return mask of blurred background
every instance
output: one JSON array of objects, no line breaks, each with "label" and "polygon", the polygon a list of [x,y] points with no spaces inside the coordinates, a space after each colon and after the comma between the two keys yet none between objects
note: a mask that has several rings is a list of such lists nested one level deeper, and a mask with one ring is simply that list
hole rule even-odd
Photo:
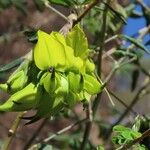
[{"label": "blurred background", "polygon": [[[24,33],[25,30],[40,29],[49,33],[52,31],[59,31],[63,27],[66,22],[59,16],[51,10],[44,6],[37,0],[16,0],[12,3],[8,0],[0,0],[0,67],[24,55],[33,48],[34,44],[28,41],[28,37]],[[136,38],[140,35],[140,30],[146,27],[150,24],[150,11],[146,14],[144,6],[132,0],[114,0],[111,4],[112,9],[121,11],[126,21],[126,24],[121,21],[114,16],[110,16],[111,23],[108,27],[110,36],[116,33],[121,33]],[[116,93],[118,97],[121,97],[124,102],[129,105],[138,89],[143,83],[145,77],[143,73],[137,70],[137,68],[133,65],[126,65],[114,75],[108,86],[109,89]],[[92,144],[96,145],[104,143],[99,137],[107,128],[103,128],[109,124],[113,124],[118,118],[125,108],[125,107],[114,98],[115,107],[112,106],[105,92],[102,97],[101,103],[97,112],[97,117],[101,123],[99,124],[94,124],[92,128],[92,133],[90,137]],[[85,18],[82,23],[85,32],[88,38],[91,49],[94,49],[96,44],[98,41],[98,37],[101,24],[100,18],[101,14],[100,6],[91,10]],[[23,119],[16,136],[13,140],[10,149],[17,150],[27,149],[24,147],[28,141],[32,136],[42,121],[42,120],[28,126],[24,126],[25,122]],[[44,127],[35,140],[35,143],[41,139],[48,137],[49,133],[54,133],[70,124],[73,121],[77,119],[73,116],[72,119],[68,119],[68,117],[58,116],[55,120],[47,121]],[[16,113],[0,113],[0,143],[3,143],[7,136],[10,127],[15,118]],[[142,115],[150,116],[150,100],[149,102],[150,95],[148,94],[133,106],[134,111]],[[102,78],[108,75],[112,67],[112,63],[110,58],[104,57],[102,66],[103,73]],[[110,50],[115,46],[116,47],[124,44],[124,47],[128,47],[130,43],[123,41],[116,40],[109,43],[105,46],[106,51]],[[145,70],[149,71],[150,67],[150,55],[142,52],[141,63]],[[66,136],[51,141],[50,144],[54,144],[60,148],[65,149],[68,140],[61,140],[67,138],[67,133]],[[52,6],[67,16],[73,11],[73,7],[69,7],[52,4]],[[84,118],[83,107],[79,104],[73,108],[73,112],[69,112],[70,114],[75,113],[78,118]],[[150,35],[149,33],[145,35],[142,41],[149,51],[150,47]],[[0,73],[0,82],[4,83],[11,72]],[[130,112],[128,116],[122,122],[127,124],[136,117]],[[135,72],[138,72],[138,78],[136,82],[136,88],[132,91],[132,86]],[[8,95],[2,91],[0,91],[0,101],[3,102],[7,99]],[[150,0],[144,0],[142,4],[143,4],[150,9]],[[68,132],[68,134],[72,133],[78,128],[74,128]],[[70,141],[70,145],[75,143],[75,141]]]}]

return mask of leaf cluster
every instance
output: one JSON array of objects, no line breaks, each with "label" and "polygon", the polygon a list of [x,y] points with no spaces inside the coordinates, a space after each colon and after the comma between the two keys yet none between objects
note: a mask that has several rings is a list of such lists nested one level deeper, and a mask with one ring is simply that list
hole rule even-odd
[{"label": "leaf cluster", "polygon": [[33,50],[33,56],[29,55],[23,62],[19,67],[9,78],[6,83],[0,84],[0,88],[6,91],[11,95],[9,99],[4,104],[0,105],[0,111],[23,111],[32,109],[36,109],[37,113],[33,116],[24,118],[25,119],[30,119],[30,123],[34,122],[40,119],[40,118],[53,116],[61,111],[61,110],[69,108],[73,106],[79,102],[88,102],[92,96],[98,93],[102,90],[101,85],[94,74],[95,66],[93,62],[89,58],[89,52],[87,40],[86,36],[78,24],[65,37],[61,34],[57,32],[53,32],[49,34],[39,30],[37,33],[38,40]]}]

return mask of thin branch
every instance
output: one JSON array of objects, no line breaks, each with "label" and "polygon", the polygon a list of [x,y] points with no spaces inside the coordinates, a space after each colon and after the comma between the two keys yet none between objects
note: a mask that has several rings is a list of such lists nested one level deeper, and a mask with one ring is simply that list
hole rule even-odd
[{"label": "thin branch", "polygon": [[26,112],[19,112],[15,120],[12,125],[11,129],[9,129],[9,131],[7,139],[5,141],[4,145],[2,149],[4,150],[8,150],[10,144],[13,139],[13,138],[15,135],[18,127],[21,121],[21,119]]},{"label": "thin branch", "polygon": [[40,125],[32,135],[32,136],[25,145],[23,149],[23,150],[27,150],[33,142],[37,136],[38,136],[40,132],[43,128],[47,121],[47,117],[46,119],[44,119]]},{"label": "thin branch", "polygon": [[84,133],[83,140],[81,144],[80,150],[84,150],[85,148],[86,143],[87,145],[89,134],[90,134],[90,130],[92,125],[93,117],[91,106],[91,104],[90,102],[87,106],[86,115],[88,120],[86,124],[86,128]]},{"label": "thin branch", "polygon": [[47,0],[43,0],[44,3],[46,7],[50,9],[54,12],[59,16],[64,19],[64,20],[68,22],[68,18],[63,14],[59,11],[50,5],[49,1]]},{"label": "thin branch", "polygon": [[125,117],[131,110],[134,106],[139,100],[139,99],[145,95],[146,94],[147,94],[146,90],[145,90],[149,85],[149,80],[150,79],[146,80],[144,84],[137,92],[137,93],[133,99],[131,103],[128,107],[117,120],[110,128],[106,134],[105,137],[106,140],[110,135],[114,126],[115,126],[121,122],[122,122]]},{"label": "thin branch", "polygon": [[[81,124],[82,123],[87,121],[87,118],[80,120],[64,128],[53,134],[47,138],[41,141],[42,144],[43,143],[47,143],[51,140],[55,138],[55,137],[64,133],[71,129],[77,125]],[[41,144],[39,143],[34,144],[31,148],[30,146],[29,150],[33,150],[32,149],[37,147],[39,145],[37,144]]]},{"label": "thin branch", "polygon": [[[107,22],[107,15],[108,9],[105,5],[105,8],[103,12],[102,19],[103,17],[103,23],[101,33],[100,46],[100,50],[98,56],[98,74],[100,78],[101,75],[101,69],[102,57],[104,46],[105,37]],[[81,144],[80,150],[85,150],[85,148],[87,141],[89,137],[90,131],[92,126],[92,122],[87,122],[84,133],[84,136],[83,140]],[[101,93],[99,93],[93,104],[92,110],[93,112],[93,118],[94,118],[99,104],[99,100],[101,96]],[[96,2],[96,0],[92,3],[94,4],[90,6],[92,7],[89,7],[90,9],[96,5],[99,1],[97,0]],[[110,3],[110,0],[106,1],[109,3]],[[88,11],[88,8],[87,9]],[[84,17],[84,14],[83,15]]]},{"label": "thin branch", "polygon": [[81,120],[80,120],[64,128],[60,130],[56,133],[55,133],[51,136],[43,140],[44,143],[46,143],[55,138],[55,137],[64,133],[71,129],[77,125],[81,124],[82,123],[87,121],[87,119],[83,119]]},{"label": "thin branch", "polygon": [[84,19],[85,15],[87,15],[88,12],[101,1],[99,0],[95,0],[90,4],[89,4],[85,10],[84,10],[82,14],[80,14],[80,15],[74,23],[74,25],[80,22],[82,19],[83,17]]},{"label": "thin branch", "polygon": [[106,85],[110,80],[116,71],[118,70],[119,66],[120,65],[118,65],[114,67],[108,75],[105,80],[103,84],[104,88]]},{"label": "thin branch", "polygon": [[[108,91],[110,94],[111,95],[117,100],[126,108],[130,107],[123,101],[125,100],[123,100],[113,93],[112,91],[108,90]],[[139,114],[133,110],[133,109],[132,107],[131,112],[135,115]]]},{"label": "thin branch", "polygon": [[107,44],[112,41],[118,38],[118,34],[115,35],[105,40],[105,44]]},{"label": "thin branch", "polygon": [[110,72],[104,81],[104,83],[103,83],[97,74],[98,73],[95,73],[97,77],[97,78],[102,85],[101,89],[104,89],[109,98],[110,101],[113,106],[115,105],[112,99],[109,94],[108,90],[106,88],[107,83],[111,80],[112,77],[118,69],[127,64],[137,59],[138,58],[134,57],[125,62],[120,61],[118,64],[118,61],[115,65],[115,66]]},{"label": "thin branch", "polygon": [[146,10],[146,11],[150,11],[150,8],[142,1],[144,0],[136,0],[136,2],[140,5],[142,5],[140,6]]},{"label": "thin branch", "polygon": [[146,70],[145,69],[140,63],[139,61],[137,65],[138,65],[138,66],[141,70],[146,76],[150,77],[150,73]]},{"label": "thin branch", "polygon": [[145,89],[149,86],[149,80],[147,81],[146,82],[137,92],[137,93],[133,99],[130,105],[129,106],[119,118],[113,126],[114,126],[120,123],[124,118],[130,111],[133,107],[138,101],[139,99],[145,95],[145,91],[144,93]]}]

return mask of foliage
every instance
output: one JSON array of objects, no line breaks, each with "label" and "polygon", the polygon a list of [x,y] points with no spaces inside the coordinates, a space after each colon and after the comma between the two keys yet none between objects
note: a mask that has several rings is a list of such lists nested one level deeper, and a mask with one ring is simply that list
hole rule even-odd
[{"label": "foliage", "polygon": [[[120,145],[122,148],[122,145],[127,145],[131,143],[135,140],[141,137],[142,135],[143,134],[139,132],[143,132],[143,130],[140,129],[144,129],[144,131],[145,131],[144,127],[145,128],[146,126],[146,131],[149,127],[149,124],[150,122],[147,120],[142,116],[138,116],[135,118],[135,122],[132,128],[128,128],[121,125],[116,125],[113,129],[113,130],[115,134],[112,139],[113,143],[117,145]],[[132,145],[132,148],[135,149],[143,150],[147,150],[148,146],[144,145],[143,146],[142,140],[140,143],[136,143]]]},{"label": "foliage", "polygon": [[[47,33],[39,29],[32,29],[28,27],[24,27],[21,32],[26,36],[28,41],[34,45],[31,51],[27,54],[5,65],[0,65],[0,78],[4,79],[6,74],[11,73],[6,82],[0,84],[0,91],[9,95],[8,100],[0,103],[0,112],[19,112],[17,117],[12,126],[12,133],[4,143],[3,150],[7,149],[12,139],[16,133],[19,124],[22,119],[28,119],[26,125],[31,124],[43,118],[44,122],[39,129],[44,127],[45,123],[54,120],[58,121],[66,117],[70,122],[77,121],[55,133],[50,133],[48,137],[32,146],[33,140],[35,140],[40,130],[36,131],[31,138],[24,149],[32,149],[43,150],[74,149],[89,150],[94,149],[99,150],[103,150],[108,146],[117,150],[127,149],[140,150],[145,150],[149,149],[150,121],[147,115],[140,116],[133,108],[136,103],[149,93],[149,68],[145,68],[141,61],[145,56],[149,57],[150,52],[148,46],[150,42],[149,40],[145,42],[144,38],[149,34],[150,28],[150,19],[149,15],[150,9],[143,1],[131,1],[128,5],[124,6],[117,1],[105,0],[101,1],[95,0],[33,0],[33,3],[39,11],[44,11],[49,8],[67,22],[59,32],[55,31]],[[120,98],[109,89],[109,82],[112,78],[114,74],[116,79],[119,77],[130,76],[130,88],[125,91],[131,91],[134,96],[130,104],[126,105],[126,97]],[[107,108],[111,114],[111,122],[107,121],[101,116],[97,115],[98,105],[103,97],[101,94],[105,92],[112,103],[112,97],[120,102],[126,109],[120,114],[118,106]],[[121,31],[124,25],[128,24],[128,18],[137,19],[141,17],[145,19],[146,24],[144,28],[136,33],[137,35],[130,36],[126,35]],[[13,7],[21,11],[24,15],[28,16],[28,1],[24,0],[0,0],[0,12]],[[98,127],[100,145],[95,144],[89,137],[93,123]],[[72,109],[78,104],[83,105],[83,112],[86,116],[84,119]],[[136,117],[131,121],[127,120],[127,124],[120,125],[121,121],[127,116],[130,111]],[[68,17],[58,10],[57,5],[62,9],[73,10]],[[26,112],[31,110],[36,113],[32,116],[22,116]],[[137,5],[142,8],[141,12],[136,11]],[[66,134],[63,133],[75,127],[76,126],[74,130]],[[119,116],[113,124],[112,121],[117,115]],[[115,84],[115,79],[111,81]]]},{"label": "foliage", "polygon": [[[7,102],[6,102],[0,106],[0,111],[24,111],[32,109],[37,109],[37,113],[33,117],[29,123],[31,123],[43,117],[49,117],[54,115],[58,113],[61,109],[65,109],[72,106],[78,102],[89,101],[91,96],[101,91],[101,86],[94,74],[94,65],[88,58],[88,49],[87,40],[85,37],[84,33],[77,24],[67,35],[66,40],[62,34],[53,31],[50,35],[44,32],[39,30],[37,33],[38,41],[33,51],[33,59],[28,57],[24,61],[18,69],[11,75],[6,83],[0,85],[1,89],[2,89],[12,94]],[[80,47],[75,46],[80,44]],[[32,75],[35,78],[31,78]],[[80,38],[80,40],[76,40]]]}]

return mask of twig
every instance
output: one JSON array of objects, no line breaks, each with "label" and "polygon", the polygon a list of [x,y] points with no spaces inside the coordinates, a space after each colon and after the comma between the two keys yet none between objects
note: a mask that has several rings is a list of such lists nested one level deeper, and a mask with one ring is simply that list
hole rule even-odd
[{"label": "twig", "polygon": [[11,129],[9,130],[8,137],[5,141],[4,145],[2,149],[3,150],[8,150],[10,144],[13,138],[16,133],[18,127],[21,121],[21,119],[26,112],[19,112],[15,120],[12,125]]},{"label": "twig", "polygon": [[136,1],[140,6],[141,4],[141,8],[142,6],[146,11],[150,11],[150,8],[141,0],[136,0]]},{"label": "twig", "polygon": [[[55,138],[55,137],[64,133],[71,129],[77,125],[81,124],[82,123],[87,121],[87,118],[80,120],[64,128],[53,134],[47,138],[43,140],[42,139],[42,143],[46,143]],[[32,149],[37,147],[39,145],[37,144],[41,144],[39,143],[37,143],[33,145],[29,150],[33,150]]]},{"label": "twig", "polygon": [[87,106],[86,115],[88,120],[86,124],[86,128],[84,133],[83,140],[81,144],[80,150],[84,150],[85,148],[86,143],[87,143],[90,132],[91,126],[92,126],[93,116],[92,117],[93,113],[92,115],[91,103],[90,102]]},{"label": "twig", "polygon": [[138,65],[138,66],[141,70],[146,76],[150,77],[150,73],[146,70],[145,69],[140,63],[139,61],[137,65]]},{"label": "twig", "polygon": [[149,129],[143,133],[142,136],[132,141],[131,143],[123,145],[119,148],[116,150],[126,150],[130,148],[137,143],[139,143],[145,138],[149,136],[150,136],[150,129]]},{"label": "twig", "polygon": [[104,88],[105,87],[107,83],[108,83],[116,71],[118,70],[119,66],[120,65],[116,65],[111,71],[106,78],[103,84]]},{"label": "twig", "polygon": [[147,87],[148,85],[149,87],[149,79],[138,91],[134,98],[133,99],[130,105],[129,106],[119,118],[113,126],[114,126],[120,123],[129,112],[138,101],[141,97],[145,95],[145,92],[144,92]]},{"label": "twig", "polygon": [[[111,95],[117,100],[126,108],[130,107],[123,101],[125,100],[121,100],[117,95],[115,95],[112,91],[108,90],[109,94]],[[132,107],[131,112],[135,115],[139,114],[133,110],[133,109]]]},{"label": "twig", "polygon": [[[110,128],[104,137],[106,140],[110,135],[114,126],[120,123],[131,110],[133,107],[138,101],[141,97],[141,94],[143,97],[146,93],[144,91],[146,87],[147,89],[147,87],[149,83],[149,81],[145,83],[138,91],[134,98],[129,106],[124,112],[118,119]],[[140,34],[137,39],[141,40],[142,39],[143,39],[145,35],[149,32],[150,28],[150,24],[149,26],[140,30],[141,31]],[[135,61],[133,60],[138,58],[133,58],[127,62],[124,62],[125,58],[121,58],[119,62],[120,63],[122,63],[122,65],[126,65],[125,64],[130,62],[133,61]],[[136,45],[132,44],[128,47],[127,51],[129,51],[135,47],[135,46]],[[148,76],[147,72],[143,72],[146,73]]]},{"label": "twig", "polygon": [[102,82],[98,75],[95,73],[97,77],[97,78],[102,85],[101,89],[104,89],[109,98],[110,101],[113,106],[115,105],[111,97],[110,96],[110,95],[107,89],[106,88],[107,83],[111,80],[112,77],[118,69],[127,64],[131,62],[136,60],[138,58],[134,57],[125,62],[120,61],[118,64],[118,61],[115,65],[115,66],[108,75],[104,81],[105,82]]},{"label": "twig", "polygon": [[68,18],[59,11],[50,5],[49,1],[47,0],[43,0],[44,3],[46,7],[50,9],[62,18],[66,21],[68,22]]},{"label": "twig", "polygon": [[128,107],[123,113],[117,120],[110,128],[106,134],[104,138],[107,139],[110,135],[112,131],[113,127],[120,123],[131,110],[133,107],[138,101],[138,100],[146,94],[148,93],[144,90],[149,86],[149,78],[144,84],[137,92],[137,93],[133,99],[131,103]]},{"label": "twig", "polygon": [[[98,74],[100,78],[101,74],[101,70],[102,56],[102,55],[104,47],[105,36],[106,30],[107,14],[108,9],[105,5],[105,10],[104,8],[102,19],[103,17],[103,23],[101,33],[101,37],[102,37],[100,41],[100,50],[98,56]],[[83,140],[81,144],[80,150],[85,150],[85,148],[87,141],[89,137],[90,131],[92,126],[92,122],[87,122],[86,127],[84,132],[84,136]],[[99,93],[93,104],[92,110],[93,112],[93,117],[94,119],[99,103],[99,98],[101,97],[101,93]],[[90,9],[96,5],[99,1],[97,0],[97,1],[95,0],[95,2],[93,2],[93,5],[91,5]],[[110,1],[111,0],[108,0],[108,4]],[[80,20],[79,18],[78,20]],[[87,9],[88,11],[88,8]]]},{"label": "twig", "polygon": [[[148,34],[150,30],[150,25],[147,27],[145,27],[139,30],[139,35],[137,39],[140,40],[142,40],[146,34]],[[112,54],[117,50],[113,48],[112,49],[106,52],[102,57],[103,59],[107,56]],[[119,35],[115,35],[109,38],[110,39],[105,40],[105,44],[106,44],[111,41],[119,37]],[[135,47],[135,46],[136,45],[132,44],[128,47],[127,51],[129,51]],[[123,57],[121,61],[122,61],[123,63],[124,59]]]},{"label": "twig", "polygon": [[63,133],[64,133],[69,130],[73,128],[73,127],[86,121],[87,121],[87,119],[84,119],[80,120],[64,128],[51,136],[43,140],[44,143],[50,142],[49,141],[57,136],[62,134]]},{"label": "twig", "polygon": [[106,39],[104,43],[106,44],[113,40],[117,39],[118,38],[118,34],[116,35],[115,35],[107,39]]},{"label": "twig", "polygon": [[23,150],[27,150],[33,142],[43,128],[47,121],[47,117],[46,119],[44,119],[40,125],[32,135],[32,136],[28,141],[24,147]]},{"label": "twig", "polygon": [[95,0],[90,4],[89,4],[85,10],[84,10],[82,14],[80,14],[80,15],[74,23],[74,25],[78,23],[82,20],[82,17],[83,19],[85,15],[95,6],[101,1],[99,0]]}]

